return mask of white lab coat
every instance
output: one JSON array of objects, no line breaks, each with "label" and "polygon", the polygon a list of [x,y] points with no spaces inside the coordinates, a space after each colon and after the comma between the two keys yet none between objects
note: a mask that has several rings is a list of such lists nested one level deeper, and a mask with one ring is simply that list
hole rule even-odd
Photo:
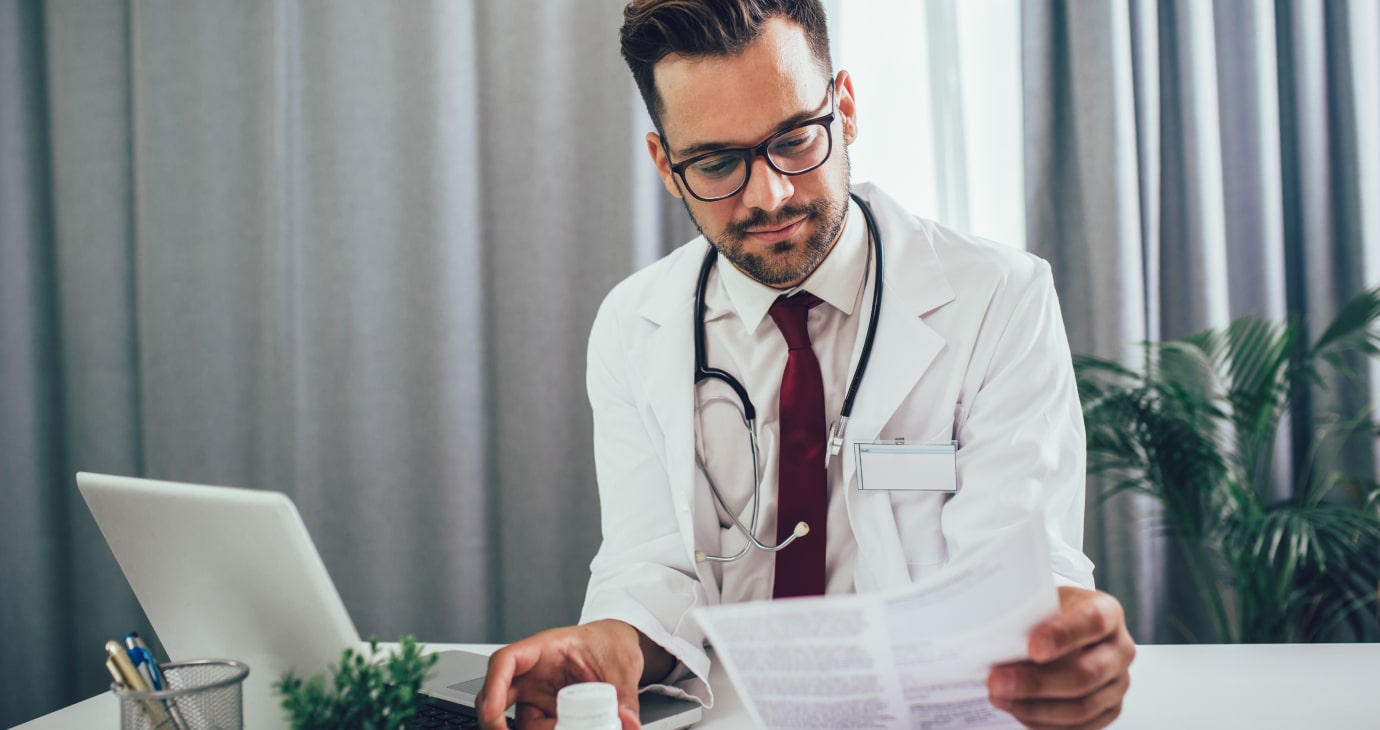
[{"label": "white lab coat", "polygon": [[[1084,430],[1066,336],[1048,264],[1030,254],[967,236],[915,217],[871,185],[859,184],[853,190],[870,203],[882,234],[885,263],[883,303],[871,360],[859,391],[841,455],[849,519],[857,544],[854,586],[859,592],[896,589],[985,543],[1033,513],[1044,516],[1056,582],[1092,587],[1092,565],[1082,552],[1085,466]],[[710,702],[702,631],[686,616],[691,607],[718,603],[720,590],[712,564],[694,562],[697,546],[716,553],[721,530],[708,487],[695,466],[693,450],[693,297],[707,242],[700,236],[619,284],[604,300],[589,339],[587,385],[594,415],[595,452],[604,541],[592,564],[582,622],[612,617],[628,622],[671,652],[695,677],[680,684],[689,694]],[[952,432],[957,441],[957,493],[858,491],[853,442],[895,438],[926,439]],[[850,372],[855,368],[867,326],[859,325]],[[859,313],[870,313],[871,292]]]}]

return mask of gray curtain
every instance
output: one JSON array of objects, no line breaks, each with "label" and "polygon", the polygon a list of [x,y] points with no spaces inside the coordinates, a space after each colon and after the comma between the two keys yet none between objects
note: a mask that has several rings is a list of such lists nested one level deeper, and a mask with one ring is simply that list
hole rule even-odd
[{"label": "gray curtain", "polygon": [[132,0],[0,0],[0,485],[3,501],[0,637],[0,668],[0,725],[8,726],[101,691],[108,685],[99,646],[131,629],[151,631],[73,484],[79,469],[280,490],[293,497],[361,633],[390,640],[409,632],[426,641],[503,641],[576,619],[599,530],[584,379],[585,339],[597,305],[616,280],[693,234],[687,218],[661,191],[641,138],[650,127],[616,47],[622,2],[187,2]]},{"label": "gray curtain", "polygon": [[[1214,0],[1130,0],[1126,2],[1023,0],[1023,35],[1028,237],[1031,249],[1052,261],[1074,351],[1134,360],[1137,341],[1180,337],[1248,314],[1328,322],[1348,298],[1380,281],[1380,59],[1373,47],[1380,36],[1380,13],[1374,0]],[[1101,585],[1123,599],[1134,634],[1142,641],[1169,642],[1211,636],[1193,606],[1192,588],[1155,532],[1154,506],[1134,498],[1118,498],[1101,505],[1090,495],[1088,545]],[[1353,450],[1346,465],[1353,473],[1374,474],[1374,457],[1368,447]],[[1366,403],[1364,391],[1332,390],[1333,397]],[[1285,443],[1279,452],[1279,473],[1288,473],[1292,450]]]}]

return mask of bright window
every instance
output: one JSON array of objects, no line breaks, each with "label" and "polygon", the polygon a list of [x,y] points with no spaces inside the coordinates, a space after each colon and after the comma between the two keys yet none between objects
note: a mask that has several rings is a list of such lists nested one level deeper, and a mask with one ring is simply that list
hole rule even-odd
[{"label": "bright window", "polygon": [[875,182],[913,211],[960,230],[1023,248],[1025,243],[1019,0],[834,0],[828,3],[835,65],[852,73],[859,107],[859,138],[851,150],[854,180]]}]

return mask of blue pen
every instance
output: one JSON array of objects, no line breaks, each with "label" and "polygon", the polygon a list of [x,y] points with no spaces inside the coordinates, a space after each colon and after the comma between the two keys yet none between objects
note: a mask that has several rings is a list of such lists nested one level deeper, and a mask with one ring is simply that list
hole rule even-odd
[{"label": "blue pen", "polygon": [[[161,672],[149,649],[137,632],[130,632],[124,638],[125,647],[131,661],[153,689],[160,691],[167,689]],[[179,707],[172,699],[159,701],[167,713],[173,730],[187,730],[190,726],[183,717]]]},{"label": "blue pen", "polygon": [[130,632],[124,636],[124,643],[130,660],[145,678],[153,689],[159,691],[165,689],[160,671],[149,649],[136,632]]}]

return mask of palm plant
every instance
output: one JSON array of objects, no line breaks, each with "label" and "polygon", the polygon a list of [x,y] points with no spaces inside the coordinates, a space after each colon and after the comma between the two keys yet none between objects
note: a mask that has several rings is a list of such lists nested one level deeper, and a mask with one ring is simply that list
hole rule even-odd
[{"label": "palm plant", "polygon": [[1369,403],[1341,407],[1340,412],[1313,419],[1306,456],[1287,476],[1290,497],[1273,500],[1275,449],[1281,429],[1305,409],[1290,410],[1300,399],[1362,374],[1371,358],[1379,353],[1380,288],[1356,296],[1312,344],[1302,324],[1244,317],[1227,327],[1176,340],[1145,344],[1143,366],[1133,367],[1084,355],[1074,358],[1088,437],[1089,474],[1104,477],[1108,496],[1126,491],[1148,495],[1161,502],[1163,526],[1182,555],[1219,642],[1319,641],[1349,630],[1351,637],[1374,636],[1380,569],[1380,491],[1372,475],[1360,478],[1342,473],[1338,458],[1345,444],[1376,437]]}]

